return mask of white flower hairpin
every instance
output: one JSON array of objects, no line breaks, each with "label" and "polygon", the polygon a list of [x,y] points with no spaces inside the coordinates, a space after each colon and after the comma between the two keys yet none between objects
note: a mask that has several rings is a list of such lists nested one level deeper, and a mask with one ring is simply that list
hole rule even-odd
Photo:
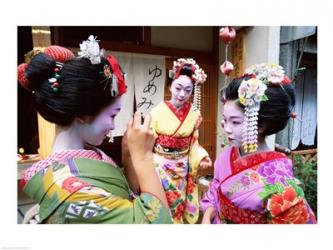
[{"label": "white flower hairpin", "polygon": [[90,60],[92,64],[99,64],[101,61],[101,57],[105,56],[104,55],[104,49],[100,49],[99,42],[100,41],[95,39],[98,38],[93,36],[93,35],[88,36],[88,40],[84,41],[80,44],[80,50],[78,53],[79,57],[82,57],[87,58]]}]

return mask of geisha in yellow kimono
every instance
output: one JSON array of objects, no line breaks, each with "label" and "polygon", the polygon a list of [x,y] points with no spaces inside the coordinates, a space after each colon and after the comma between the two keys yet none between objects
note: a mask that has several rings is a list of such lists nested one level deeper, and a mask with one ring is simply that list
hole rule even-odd
[{"label": "geisha in yellow kimono", "polygon": [[[154,164],[161,181],[164,188],[174,223],[196,223],[199,216],[198,190],[195,182],[197,172],[199,167],[205,168],[211,166],[211,161],[205,149],[198,144],[198,129],[202,120],[200,113],[200,96],[199,85],[205,81],[206,76],[193,59],[179,59],[174,65],[172,72],[173,74],[173,80],[170,88],[171,94],[171,100],[162,102],[151,111],[152,120],[151,127],[157,137],[154,149]],[[191,95],[193,90],[193,84],[195,93],[193,106],[189,101]]]}]

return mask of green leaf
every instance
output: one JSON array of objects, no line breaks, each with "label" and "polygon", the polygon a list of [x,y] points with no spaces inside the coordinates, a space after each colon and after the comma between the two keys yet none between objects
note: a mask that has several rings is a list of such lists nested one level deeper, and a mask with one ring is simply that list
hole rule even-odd
[{"label": "green leaf", "polygon": [[267,96],[265,95],[264,94],[261,98],[261,101],[268,101],[269,100]]},{"label": "green leaf", "polygon": [[263,187],[264,191],[259,193],[260,194],[258,194],[260,198],[265,199],[269,197],[273,194],[279,192],[276,190],[278,190],[276,186],[275,188],[275,185],[268,184]]},{"label": "green leaf", "polygon": [[290,179],[287,183],[291,185],[293,188],[294,186],[295,191],[297,192],[298,196],[303,197],[304,197],[304,193],[302,189],[302,188],[299,187],[294,180]]},{"label": "green leaf", "polygon": [[279,181],[276,185],[277,193],[283,193],[285,189],[281,183]]}]

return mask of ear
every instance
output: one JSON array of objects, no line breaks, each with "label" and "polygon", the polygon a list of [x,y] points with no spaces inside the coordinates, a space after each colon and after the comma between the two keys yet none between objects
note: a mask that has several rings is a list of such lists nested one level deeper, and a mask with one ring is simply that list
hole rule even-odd
[{"label": "ear", "polygon": [[258,135],[262,135],[260,136],[264,135],[264,133],[266,129],[266,125],[264,124],[258,127]]},{"label": "ear", "polygon": [[79,124],[83,124],[90,123],[91,121],[91,119],[87,116],[83,117],[75,117],[74,121]]}]

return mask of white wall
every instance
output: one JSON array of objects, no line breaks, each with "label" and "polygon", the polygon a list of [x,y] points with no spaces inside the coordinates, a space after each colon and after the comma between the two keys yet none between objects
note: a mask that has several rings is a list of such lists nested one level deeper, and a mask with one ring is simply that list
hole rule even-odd
[{"label": "white wall", "polygon": [[[216,128],[217,133],[216,144],[216,157],[221,153],[222,149],[222,144],[226,143],[226,138],[225,138],[223,130],[221,126],[222,116],[223,110],[223,106],[220,100],[220,90],[226,85],[225,82],[225,77],[221,72],[219,67],[218,72],[219,72],[218,77],[218,90],[219,90],[217,98],[217,121]],[[220,41],[219,43],[219,63],[218,68],[226,59],[225,46]],[[228,60],[231,61],[231,52],[229,48],[228,55]]]},{"label": "white wall", "polygon": [[249,65],[265,62],[275,63],[279,63],[279,54],[280,32],[280,26],[261,26],[249,28],[247,34],[246,67],[251,66]]},{"label": "white wall", "polygon": [[[246,67],[251,66],[249,65],[265,62],[275,63],[279,63],[279,56],[280,34],[280,26],[255,26],[253,27],[249,27],[247,31],[246,50]],[[222,119],[223,107],[218,97],[217,104],[218,109],[217,125],[217,136],[216,155],[218,156],[222,150],[221,145],[224,139],[223,132],[220,123]],[[220,41],[219,46],[219,66],[223,63],[225,59],[225,46]],[[218,83],[219,89],[225,86],[224,81],[224,77],[219,70]],[[267,137],[267,142],[270,147],[274,148],[275,139],[275,135]],[[229,53],[228,59],[231,60],[230,53]]]}]

